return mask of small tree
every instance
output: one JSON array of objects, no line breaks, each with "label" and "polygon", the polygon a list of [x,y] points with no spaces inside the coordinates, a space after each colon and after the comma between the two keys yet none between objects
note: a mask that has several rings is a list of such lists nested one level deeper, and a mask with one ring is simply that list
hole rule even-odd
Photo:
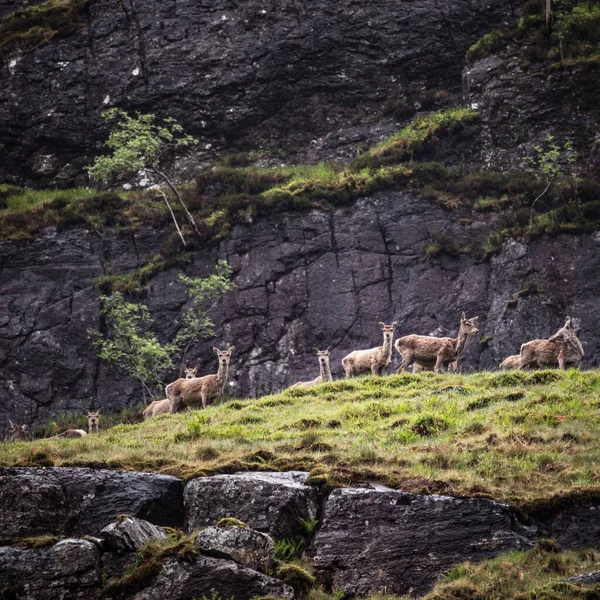
[{"label": "small tree", "polygon": [[[179,192],[162,169],[161,164],[168,152],[177,147],[188,147],[198,144],[198,139],[184,133],[183,127],[171,118],[164,118],[161,125],[157,123],[155,115],[138,113],[133,117],[117,107],[104,112],[102,116],[106,120],[115,123],[105,145],[112,150],[111,154],[98,157],[93,165],[84,167],[95,180],[99,181],[119,173],[144,171],[155,183],[165,183],[180,204],[195,232],[199,233],[193,217],[184,202]],[[160,190],[183,244],[186,245],[181,229],[178,223],[167,194]]]},{"label": "small tree", "polygon": [[153,399],[157,399],[157,392],[162,386],[162,377],[166,371],[173,367],[173,357],[183,350],[182,364],[192,343],[201,338],[214,335],[214,324],[209,315],[219,300],[233,285],[230,279],[232,271],[226,261],[218,261],[214,273],[205,278],[194,278],[180,275],[179,279],[184,283],[191,305],[185,313],[182,326],[172,342],[161,345],[156,336],[150,329],[152,321],[148,308],[144,305],[127,302],[120,293],[101,297],[102,306],[101,313],[105,315],[113,333],[109,337],[96,330],[88,330],[98,351],[99,357],[120,368],[141,383],[145,400],[147,394]]},{"label": "small tree", "polygon": [[556,144],[554,136],[548,134],[546,140],[545,146],[534,146],[535,156],[526,158],[530,171],[538,181],[544,185],[544,189],[533,201],[530,209],[529,230],[533,229],[533,222],[534,208],[536,204],[550,189],[555,182],[564,178],[565,174],[561,163],[571,163],[575,162],[577,158],[577,154],[573,149],[573,145],[571,141],[566,142],[562,148]]}]

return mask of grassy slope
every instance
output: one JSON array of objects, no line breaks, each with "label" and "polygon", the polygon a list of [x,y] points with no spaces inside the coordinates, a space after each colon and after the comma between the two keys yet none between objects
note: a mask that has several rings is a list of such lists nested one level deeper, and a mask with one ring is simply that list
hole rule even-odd
[{"label": "grassy slope", "polygon": [[5,445],[0,454],[0,465],[73,465],[131,469],[169,473],[187,478],[197,475],[244,470],[269,469],[273,470],[326,468],[332,481],[346,485],[362,481],[379,481],[408,490],[452,494],[483,494],[518,505],[577,490],[596,490],[600,473],[600,411],[597,397],[600,386],[600,371],[540,371],[441,376],[431,373],[340,381],[310,389],[288,391],[254,400],[230,401],[206,410],[164,416],[136,425],[119,425],[82,440],[39,440]]}]

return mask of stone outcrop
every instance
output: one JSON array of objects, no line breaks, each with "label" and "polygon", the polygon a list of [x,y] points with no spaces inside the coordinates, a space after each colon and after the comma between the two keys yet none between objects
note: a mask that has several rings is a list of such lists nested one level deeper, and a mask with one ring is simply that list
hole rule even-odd
[{"label": "stone outcrop", "polygon": [[3,537],[19,537],[45,534],[66,535],[96,535],[119,515],[127,514],[141,518],[158,525],[181,526],[183,521],[182,481],[171,476],[78,468],[57,468],[14,468],[0,469],[0,505],[4,508],[0,513],[0,527]]},{"label": "stone outcrop", "polygon": [[204,554],[222,558],[228,558],[246,567],[264,572],[268,571],[273,565],[275,555],[273,539],[268,535],[247,527],[231,526],[226,528],[220,527],[208,527],[201,530],[196,539],[196,544],[200,551]]},{"label": "stone outcrop", "polygon": [[595,502],[578,501],[576,500],[561,507],[557,507],[548,514],[546,519],[539,525],[545,536],[556,540],[561,549],[594,548],[600,550],[600,503],[597,499]]},{"label": "stone outcrop", "polygon": [[230,517],[238,519],[257,531],[267,533],[275,539],[289,538],[304,533],[298,519],[314,519],[317,513],[316,494],[315,489],[302,483],[309,474],[300,472],[273,473],[250,472],[231,475],[221,475],[195,479],[188,483],[184,491],[185,511],[186,517],[185,526],[188,531],[214,525],[222,518]]},{"label": "stone outcrop", "polygon": [[[327,134],[359,113],[377,112],[388,98],[395,98],[410,88],[458,88],[466,49],[482,35],[516,13],[517,1],[421,0],[414,2],[318,2],[307,5],[291,0],[267,3],[254,0],[238,4],[220,0],[205,5],[189,0],[167,5],[138,0],[115,3],[110,0],[93,0],[81,16],[84,27],[70,37],[47,44],[30,54],[10,47],[0,48],[0,134],[2,157],[0,179],[51,183],[86,183],[83,168],[100,149],[108,128],[99,115],[112,106],[173,116],[206,144],[212,143],[221,148],[244,144],[253,148],[262,143],[270,147],[295,146]],[[22,0],[1,1],[0,15],[24,6]]]},{"label": "stone outcrop", "polygon": [[325,503],[322,526],[312,543],[310,551],[313,556],[318,578],[330,588],[341,589],[348,594],[390,593],[394,594],[423,593],[433,586],[437,576],[454,564],[466,561],[481,561],[504,552],[533,547],[535,533],[517,524],[507,506],[485,499],[466,499],[437,496],[423,496],[394,491],[383,491],[360,489],[341,489],[333,492]]},{"label": "stone outcrop", "polygon": [[100,533],[104,546],[112,550],[118,551],[135,552],[148,542],[154,540],[158,541],[167,539],[168,535],[163,528],[155,526],[147,521],[128,516],[121,516],[116,521],[103,528]]},{"label": "stone outcrop", "polygon": [[251,569],[245,568],[233,561],[205,556],[201,556],[190,562],[180,562],[175,559],[167,559],[155,581],[135,596],[139,600],[163,600],[167,598],[194,598],[206,594],[209,598],[215,593],[224,598],[235,598],[235,600],[250,600],[255,597],[268,596],[289,600],[294,598],[293,588],[280,581]]},{"label": "stone outcrop", "polygon": [[99,551],[93,543],[79,539],[66,539],[50,547],[38,549],[30,549],[15,547],[0,547],[0,596],[10,598],[18,598],[22,600],[66,600],[80,598],[94,600],[100,597],[98,586],[100,582]]}]

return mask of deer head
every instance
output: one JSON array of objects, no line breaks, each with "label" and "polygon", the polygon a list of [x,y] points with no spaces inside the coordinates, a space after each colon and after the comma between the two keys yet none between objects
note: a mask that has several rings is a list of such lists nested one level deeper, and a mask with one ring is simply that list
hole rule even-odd
[{"label": "deer head", "polygon": [[222,351],[215,347],[213,349],[214,353],[218,356],[219,362],[219,366],[224,368],[228,366],[230,362],[231,355],[235,349],[235,346],[231,346],[228,350],[224,350]]},{"label": "deer head", "polygon": [[103,415],[103,408],[100,408],[96,411],[89,411],[87,410],[83,412],[88,418],[88,427],[89,433],[98,433],[98,427],[101,413]]},{"label": "deer head", "polygon": [[187,379],[192,379],[196,377],[197,369],[199,367],[189,368],[184,365],[184,378]]},{"label": "deer head", "polygon": [[574,320],[570,317],[567,317],[564,326],[560,329],[552,336],[549,339],[549,341],[559,343],[566,343],[568,340],[573,338],[579,330],[579,328],[575,328]]},{"label": "deer head", "polygon": [[462,312],[461,317],[461,330],[468,335],[471,334],[475,334],[479,332],[475,324],[479,317],[475,317],[467,319],[465,312]]},{"label": "deer head", "polygon": [[27,424],[19,425],[16,424],[9,419],[10,431],[9,429],[10,437],[11,441],[27,440],[29,437],[27,430],[29,426]]},{"label": "deer head", "polygon": [[316,354],[318,358],[319,362],[320,365],[327,366],[329,363],[329,355],[331,351],[331,347],[329,347],[325,350],[320,350],[317,348],[313,347],[313,349]]},{"label": "deer head", "polygon": [[387,342],[391,342],[391,341],[393,337],[394,331],[397,325],[397,321],[394,321],[391,325],[387,325],[382,322],[379,322],[379,325],[383,331],[384,337],[384,341]]}]

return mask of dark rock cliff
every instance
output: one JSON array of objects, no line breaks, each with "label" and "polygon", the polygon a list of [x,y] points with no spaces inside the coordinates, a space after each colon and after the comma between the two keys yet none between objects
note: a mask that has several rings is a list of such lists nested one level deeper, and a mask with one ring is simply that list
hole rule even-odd
[{"label": "dark rock cliff", "polygon": [[[82,18],[86,26],[68,38],[52,42],[29,54],[12,47],[0,47],[0,180],[46,184],[81,184],[87,181],[81,169],[99,150],[108,130],[99,115],[108,107],[115,106],[173,116],[205,143],[219,149],[235,146],[294,147],[326,134],[360,114],[378,111],[386,100],[420,88],[458,89],[465,51],[477,38],[513,15],[517,0],[436,0],[361,2],[300,2],[296,0],[257,2],[179,0],[175,2],[92,0]],[[1,0],[0,16],[23,6],[19,0]]]},{"label": "dark rock cliff", "polygon": [[[215,316],[218,338],[196,344],[189,358],[199,361],[202,375],[216,370],[212,346],[233,343],[236,347],[231,369],[232,395],[255,395],[279,390],[301,378],[312,379],[319,369],[311,348],[333,346],[331,361],[334,377],[342,377],[341,358],[349,351],[381,344],[382,337],[377,322],[397,320],[399,336],[411,333],[456,334],[461,310],[480,317],[480,335],[470,338],[463,360],[464,370],[496,368],[505,356],[518,352],[521,342],[550,335],[562,325],[565,313],[581,318],[585,366],[598,365],[600,312],[598,281],[600,237],[596,234],[538,239],[528,245],[508,241],[494,257],[480,261],[468,255],[427,259],[424,252],[434,233],[450,234],[459,246],[485,238],[494,224],[488,213],[452,212],[407,192],[381,192],[350,207],[332,212],[289,213],[266,218],[250,226],[237,226],[219,247],[195,252],[185,270],[190,275],[205,275],[220,256],[233,266],[236,289],[228,293]],[[167,234],[150,229],[112,237],[76,229],[58,233],[50,228],[35,241],[5,242],[0,249],[0,427],[5,428],[8,419],[37,424],[62,410],[102,406],[110,410],[141,401],[139,385],[97,359],[86,329],[98,326],[99,293],[93,281],[109,267],[117,274],[147,263]],[[161,340],[172,336],[180,322],[185,297],[175,268],[158,274],[151,282],[145,302],[151,308]],[[390,370],[399,364],[395,350]]]}]

